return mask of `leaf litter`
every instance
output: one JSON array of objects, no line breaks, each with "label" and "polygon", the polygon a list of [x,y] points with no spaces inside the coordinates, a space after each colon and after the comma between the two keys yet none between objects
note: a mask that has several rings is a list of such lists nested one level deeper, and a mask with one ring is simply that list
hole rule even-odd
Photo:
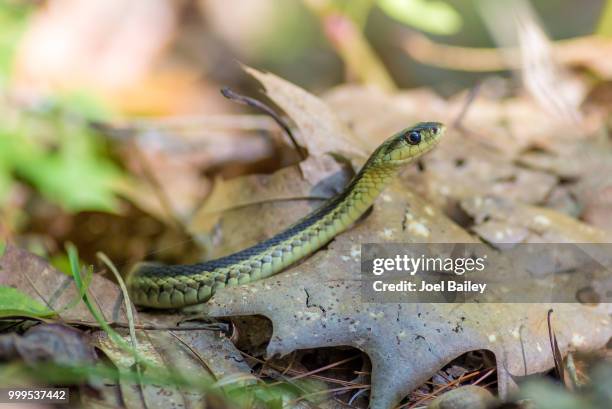
[{"label": "leaf litter", "polygon": [[[48,309],[56,312],[60,322],[67,324],[92,327],[91,334],[86,336],[75,329],[63,325],[53,324],[35,326],[19,338],[9,335],[0,338],[0,355],[9,355],[15,350],[29,360],[41,355],[62,363],[89,362],[93,359],[92,348],[96,345],[118,369],[131,368],[134,363],[134,356],[113,343],[104,331],[96,330],[97,324],[89,311],[83,303],[72,303],[80,295],[72,278],[51,267],[45,260],[24,250],[8,245],[0,261],[0,284],[9,288],[16,289],[29,296],[33,303],[45,305]],[[227,338],[216,332],[212,332],[205,324],[188,323],[189,331],[183,331],[177,318],[165,319],[142,312],[136,320],[136,327],[147,327],[139,332],[139,349],[143,356],[189,379],[195,375],[207,374],[211,383],[225,381],[230,387],[254,382],[247,366],[239,352]],[[177,405],[182,406],[201,401],[205,397],[200,393],[186,393],[175,388],[141,384],[142,395],[131,381],[125,380],[112,388],[107,385],[102,391],[102,402],[90,397],[92,404],[110,402],[120,389],[126,407],[166,408]],[[88,291],[107,322],[119,328],[127,328],[127,323],[123,297],[117,285],[99,274],[94,274]],[[30,316],[30,314],[14,314],[16,319]],[[126,340],[130,339],[124,329]],[[161,400],[155,396],[165,396]]]},{"label": "leaf litter", "polygon": [[[474,161],[477,169],[455,179],[444,162],[456,163],[457,148],[461,151],[464,136],[451,131],[439,148],[422,161],[423,172],[416,166],[406,171],[401,180],[391,185],[378,199],[371,214],[354,228],[336,237],[327,247],[298,265],[274,277],[245,286],[227,289],[217,294],[206,307],[212,316],[264,315],[272,321],[274,329],[267,351],[268,356],[285,355],[295,350],[337,346],[352,346],[366,352],[372,362],[372,379],[371,406],[377,408],[390,407],[457,356],[473,350],[491,350],[497,359],[498,387],[502,398],[516,387],[514,377],[544,371],[554,364],[548,350],[548,334],[544,323],[548,309],[554,308],[556,316],[555,327],[560,349],[565,352],[572,348],[594,349],[605,345],[612,334],[609,318],[610,307],[605,305],[595,307],[571,304],[492,304],[488,305],[400,304],[371,305],[361,303],[359,251],[362,242],[471,242],[477,239],[446,216],[441,209],[452,202],[456,204],[473,194],[478,187],[516,203],[540,203],[558,180],[554,175],[518,167],[514,161],[522,149],[499,153],[491,158],[490,150],[465,148],[466,160]],[[576,226],[591,241],[604,241],[608,234],[597,228],[566,220],[559,225],[544,228],[545,237],[553,240],[564,235],[570,237]],[[372,108],[366,116],[358,108],[350,119],[343,103],[333,107],[355,131],[374,128],[378,112],[384,112],[388,107]],[[277,223],[280,215],[264,204],[256,210],[256,218],[249,208],[234,209],[232,216],[240,218],[240,212],[260,226]],[[295,95],[294,85],[286,93],[275,76],[271,88],[266,82],[269,76],[259,75],[272,99],[279,103]],[[450,177],[457,190],[438,191],[427,187],[431,180],[444,180]],[[519,193],[534,182],[545,186],[526,197]],[[346,98],[355,106],[366,100],[367,91],[361,91],[362,98]],[[491,135],[499,134],[504,120],[491,124]],[[528,147],[531,142],[523,133],[516,142]],[[420,119],[421,112],[407,116],[397,109],[398,117]],[[516,112],[500,110],[508,121]],[[427,202],[415,194],[416,189],[432,202]],[[464,125],[471,130],[475,114]],[[541,138],[537,128],[530,137]],[[351,140],[351,133],[337,139]],[[283,207],[295,206],[290,202],[284,202]],[[475,183],[470,175],[480,175]],[[309,112],[307,117],[317,117],[316,113]],[[489,135],[482,127],[478,133]],[[300,120],[292,117],[299,128]],[[361,142],[369,136],[361,134]],[[548,214],[558,214],[547,208]]]},{"label": "leaf litter", "polygon": [[[520,123],[532,112],[512,110],[498,101],[487,100],[490,109],[472,110],[465,120],[465,133],[452,130],[441,146],[417,165],[411,167],[378,198],[373,212],[352,229],[336,237],[326,248],[277,276],[245,286],[222,290],[203,308],[213,317],[262,315],[272,320],[273,330],[266,356],[284,356],[299,350],[328,347],[350,346],[366,352],[372,364],[370,402],[372,408],[390,408],[459,355],[478,350],[492,351],[496,358],[499,394],[504,397],[517,386],[514,378],[544,371],[553,366],[545,317],[550,308],[555,309],[555,332],[561,353],[574,349],[598,349],[611,338],[610,307],[573,304],[491,304],[487,305],[403,304],[362,304],[360,288],[360,245],[365,242],[477,242],[481,238],[495,243],[496,231],[514,228],[510,240],[522,243],[534,235],[545,240],[609,241],[609,232],[545,207],[555,189],[566,189],[565,175],[556,164],[571,156],[530,158],[529,166],[517,159],[533,146],[558,146],[546,137],[555,125],[548,122],[517,133],[512,124]],[[306,161],[266,176],[248,176],[216,183],[209,198],[193,219],[193,233],[213,242],[211,257],[226,254],[268,237],[338,191],[350,177],[352,171],[330,154],[346,156],[357,166],[384,137],[418,120],[449,119],[449,113],[457,108],[456,100],[445,101],[424,90],[389,95],[363,88],[345,87],[332,91],[322,100],[277,77],[247,69],[265,85],[268,95],[291,116],[310,155]],[[189,332],[148,331],[139,337],[145,352],[169,367],[180,362],[191,371],[212,373],[217,380],[234,376],[251,383],[249,366],[229,340],[205,330]],[[33,255],[9,246],[1,261],[1,284],[16,288],[56,311],[69,303],[78,294],[70,280]],[[126,322],[121,293],[113,283],[95,274],[90,289],[109,322]],[[119,386],[130,399],[129,407],[154,407],[198,401],[202,396],[186,397],[179,391],[171,391],[168,400],[156,401],[149,398],[160,390],[152,389],[139,396],[130,393],[128,382]],[[96,343],[117,366],[129,365],[129,358],[105,340],[105,334],[98,331]],[[182,316],[140,312],[136,324],[175,325]],[[91,322],[91,317],[82,304],[59,314],[64,321]],[[587,182],[592,173],[574,171],[578,184]],[[462,213],[473,220],[469,226],[456,215]],[[535,233],[529,221],[539,224]],[[433,103],[419,103],[425,97]],[[599,162],[606,165],[605,154]]]}]

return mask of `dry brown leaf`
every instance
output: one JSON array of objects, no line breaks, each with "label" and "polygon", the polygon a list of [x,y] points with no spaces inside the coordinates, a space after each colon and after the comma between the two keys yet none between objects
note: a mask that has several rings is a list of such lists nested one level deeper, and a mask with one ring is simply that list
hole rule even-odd
[{"label": "dry brown leaf", "polygon": [[[77,321],[96,322],[83,302],[79,302],[70,309],[62,310],[78,298],[79,294],[72,277],[59,272],[45,260],[22,249],[9,245],[0,260],[0,285],[16,288],[55,311],[63,321]],[[127,322],[123,300],[120,291],[115,284],[98,274],[94,274],[89,289],[91,298],[108,322]]]},{"label": "dry brown leaf", "polygon": [[345,154],[349,158],[362,158],[367,156],[369,152],[367,143],[358,136],[352,134],[343,122],[336,117],[333,110],[317,97],[298,87],[270,73],[263,73],[245,66],[246,71],[258,80],[264,87],[268,96],[287,113],[295,123],[299,131],[298,140],[301,145],[308,149],[310,155],[319,157],[329,153]]},{"label": "dry brown leaf", "polygon": [[529,203],[539,203],[544,201],[558,181],[558,177],[549,173],[524,167],[520,167],[515,164],[512,157],[499,151],[490,149],[477,141],[455,131],[451,131],[437,149],[423,161],[425,173],[412,173],[408,176],[429,199],[441,205],[451,200],[459,200],[476,195],[495,194]]},{"label": "dry brown leaf", "polygon": [[[610,201],[608,192],[612,183],[612,146],[609,140],[599,132],[577,132],[551,117],[523,96],[503,100],[490,98],[483,94],[473,102],[461,124],[466,131],[449,130],[437,149],[422,160],[424,172],[406,171],[406,180],[431,201],[451,212],[455,202],[476,195],[480,196],[490,194],[529,204],[544,204],[581,217],[596,226],[609,229]],[[456,97],[449,103],[440,100],[428,91],[409,91],[391,95],[361,87],[342,86],[327,94],[326,99],[340,116],[364,139],[371,138],[374,146],[378,138],[402,126],[402,121],[412,121],[443,118],[449,123],[465,101],[463,95]],[[599,129],[603,124],[600,118],[589,124],[589,129]]]},{"label": "dry brown leaf", "polygon": [[77,329],[64,325],[52,323],[37,325],[29,329],[22,335],[17,335],[13,333],[0,335],[0,358],[7,361],[16,359],[18,357],[30,365],[53,362],[59,365],[74,366],[94,363],[96,354],[87,334]]},{"label": "dry brown leaf", "polygon": [[[548,345],[548,333],[545,324],[547,310],[553,306],[559,317],[556,329],[561,350],[577,347],[591,350],[604,345],[612,334],[609,318],[610,307],[603,305],[596,308],[570,304],[557,305],[547,304],[365,304],[361,302],[360,275],[360,244],[367,242],[472,242],[475,238],[446,218],[439,209],[425,202],[400,182],[396,182],[378,197],[371,214],[352,229],[336,237],[328,246],[298,265],[278,275],[252,284],[219,291],[205,307],[214,316],[264,315],[272,320],[274,331],[267,351],[270,356],[276,354],[284,355],[299,349],[348,345],[361,349],[369,355],[373,365],[371,408],[388,408],[458,355],[473,350],[486,349],[496,353],[500,392],[503,397],[514,385],[512,377],[543,371],[551,367],[553,359],[545,352]],[[244,236],[253,228],[264,238],[279,231],[278,220],[306,213],[301,204],[289,202],[283,204],[283,214],[277,213],[276,202],[264,202],[255,207],[232,208],[231,217],[238,221],[233,235]],[[525,180],[545,182],[545,190],[530,197],[535,201],[545,195],[552,184],[549,176],[536,171],[523,170],[525,176],[518,179],[520,185],[526,186]],[[371,115],[359,115],[355,109],[352,128],[359,132],[376,128],[375,118],[378,111],[372,110]],[[520,149],[503,150],[485,165],[494,170],[497,161],[509,161]],[[245,240],[237,239],[233,245],[224,244],[223,253],[239,250]],[[432,178],[428,167],[434,159],[424,160],[425,172],[418,175],[420,179]],[[321,126],[324,135],[329,126],[322,116],[317,123],[308,122],[308,126]],[[241,201],[242,193],[231,195],[226,190],[225,202]],[[279,105],[291,114],[296,102],[289,100],[290,110],[278,99]],[[361,134],[367,145],[378,143],[368,134]],[[403,111],[401,118],[418,118],[416,111],[410,117]],[[575,225],[563,225],[558,228],[564,232]],[[361,101],[353,97],[352,106],[358,106]],[[303,188],[303,181],[296,178],[294,182]],[[497,174],[504,176],[513,173],[507,170]],[[407,184],[414,184],[414,178],[407,178]],[[503,129],[495,120],[492,126]],[[453,152],[449,147],[446,156]]]},{"label": "dry brown leaf", "polygon": [[122,153],[129,170],[139,176],[138,180],[119,186],[120,192],[126,197],[142,209],[162,220],[170,222],[188,220],[210,191],[212,184],[210,180],[202,175],[205,171],[230,165],[245,167],[272,156],[274,151],[272,140],[261,136],[261,131],[273,132],[272,123],[265,118],[243,115],[220,116],[176,117],[153,120],[139,120],[121,124],[107,130],[110,134],[120,137],[133,139],[134,143],[125,146]]},{"label": "dry brown leaf", "polygon": [[527,152],[517,158],[517,162],[526,167],[556,175],[566,182],[557,186],[558,190],[565,196],[570,196],[576,203],[577,208],[574,213],[593,225],[612,232],[612,143],[605,134],[578,141],[571,138],[559,137],[557,143],[540,152]]},{"label": "dry brown leaf", "polygon": [[561,243],[612,243],[612,233],[597,228],[580,222],[573,218],[551,209],[517,203],[505,198],[493,196],[484,197],[476,196],[461,201],[461,207],[476,221],[472,230],[489,243],[511,243],[528,242]]},{"label": "dry brown leaf", "polygon": [[322,98],[336,116],[364,141],[368,154],[376,148],[388,137],[398,131],[420,121],[437,121],[449,123],[452,113],[449,104],[429,89],[418,89],[401,91],[393,94],[378,89],[352,85],[343,85],[326,92]]},{"label": "dry brown leaf", "polygon": [[[424,202],[400,184],[395,184],[381,195],[369,217],[354,228],[338,236],[329,246],[295,267],[274,277],[251,284],[218,292],[207,307],[212,316],[263,315],[273,320],[274,333],[267,350],[269,356],[276,354],[284,355],[298,349],[347,345],[361,349],[369,355],[373,365],[371,407],[388,408],[458,355],[472,350],[487,349],[496,353],[499,374],[500,391],[503,396],[514,385],[510,377],[547,370],[552,364],[552,358],[545,352],[549,342],[545,324],[546,311],[553,306],[559,317],[557,331],[562,351],[575,347],[590,349],[605,345],[611,334],[607,307],[592,308],[579,305],[519,304],[456,305],[448,304],[363,304],[361,300],[360,277],[360,249],[363,242],[469,242],[473,239],[434,208]],[[258,218],[264,221],[273,219],[274,215],[262,208]]]},{"label": "dry brown leaf", "polygon": [[[305,161],[296,166],[285,168],[271,175],[252,175],[236,178],[226,181],[218,180],[205,204],[200,208],[188,225],[191,232],[205,243],[212,244],[210,259],[227,254],[232,251],[252,245],[282,230],[322,203],[324,199],[331,197],[348,181],[351,175],[350,170],[344,169],[330,157],[326,156],[319,158],[311,156]],[[263,211],[272,212],[274,218],[263,221],[257,216]],[[305,173],[309,175],[310,181],[303,178]]]},{"label": "dry brown leaf", "polygon": [[[250,373],[250,369],[241,356],[228,339],[214,332],[204,330],[182,331],[146,331],[138,332],[138,349],[142,356],[162,367],[188,379],[196,377],[208,378],[209,387],[216,383],[229,388],[254,383],[255,379]],[[170,385],[160,386],[148,384],[137,385],[123,379],[118,386],[126,408],[130,409],[139,408],[164,409],[170,407],[198,407],[203,405],[206,397],[203,393],[183,390]],[[96,346],[101,349],[118,368],[129,369],[134,363],[133,355],[118,347],[109,339],[106,333],[99,331],[94,334]],[[146,376],[147,367],[142,372]],[[125,341],[130,341],[127,335]]]},{"label": "dry brown leaf", "polygon": [[[419,121],[437,120],[452,125],[467,102],[464,91],[446,102],[432,91],[427,89],[406,90],[393,94],[387,94],[378,90],[356,86],[343,85],[327,92],[323,97],[334,113],[348,125],[352,131],[368,142],[368,152],[372,151],[382,140],[398,130]],[[466,114],[461,121],[462,127],[469,131],[466,137],[507,155],[513,156],[533,146],[546,147],[561,137],[581,140],[585,137],[585,133],[578,134],[575,129],[567,129],[567,124],[554,119],[532,101],[523,96],[500,99],[488,96],[484,88],[470,104]],[[587,133],[598,129],[602,124],[601,118],[588,125]]]},{"label": "dry brown leaf", "polygon": [[[171,331],[167,329],[179,325],[180,316],[141,313],[136,316],[136,325],[146,325],[163,329],[137,331],[140,351],[146,357],[166,368],[171,368],[186,376],[209,374],[211,383],[218,382],[230,387],[255,382],[249,369],[239,352],[227,338],[216,331],[201,329]],[[0,285],[14,287],[59,312],[61,320],[97,327],[96,322],[82,301],[63,312],[63,308],[78,296],[72,279],[51,267],[45,260],[13,246],[8,246],[0,261]],[[144,385],[142,395],[128,381],[122,381],[119,385],[125,405],[129,408],[166,408],[175,404],[186,405],[198,404],[204,397],[200,394],[185,393],[176,388]],[[124,313],[124,301],[118,286],[98,274],[94,274],[89,290],[90,296],[109,323],[127,326],[127,319]],[[25,343],[26,338],[14,347],[18,349],[28,348],[29,353],[44,353],[51,348],[63,347],[57,341],[71,342],[72,358],[83,355],[91,361],[93,353],[86,348],[91,348],[91,344],[76,344],[70,327],[63,332],[43,330],[51,326],[35,327],[33,342]],[[107,354],[113,363],[122,368],[129,368],[133,363],[134,356],[114,344],[103,331],[95,331],[92,335],[93,343]],[[54,359],[64,359],[61,348],[54,352]],[[126,342],[130,342],[130,337],[125,335]],[[198,324],[190,323],[190,327]]]}]

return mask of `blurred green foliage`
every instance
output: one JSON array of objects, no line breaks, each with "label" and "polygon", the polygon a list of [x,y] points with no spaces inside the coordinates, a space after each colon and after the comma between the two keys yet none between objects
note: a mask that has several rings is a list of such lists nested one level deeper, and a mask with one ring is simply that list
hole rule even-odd
[{"label": "blurred green foliage", "polygon": [[9,76],[18,42],[18,40],[25,29],[30,12],[34,6],[25,4],[25,2],[16,2],[4,1],[0,3],[0,87],[4,86],[6,81]]},{"label": "blurred green foliage", "polygon": [[440,35],[449,35],[457,33],[462,25],[462,20],[461,16],[453,7],[446,3],[441,1],[413,0],[378,0],[379,7],[389,16],[396,20],[405,24],[430,33]]},{"label": "blurred green foliage", "polygon": [[252,403],[257,403],[259,407],[263,407],[271,409],[282,409],[296,407],[302,407],[297,403],[304,401],[309,403],[303,404],[304,408],[311,405],[315,406],[326,399],[327,391],[327,387],[324,382],[316,379],[311,379],[305,378],[293,380],[287,377],[287,382],[282,382],[266,383],[262,382],[243,388],[233,388],[228,395],[240,407],[253,407]]},{"label": "blurred green foliage", "polygon": [[608,37],[612,37],[612,0],[607,0],[602,10],[600,18],[598,24],[596,32],[600,35]]},{"label": "blurred green foliage", "polygon": [[[303,379],[292,381],[292,385],[286,384],[269,385],[261,382],[249,385],[239,381],[221,386],[215,384],[210,377],[198,375],[196,371],[179,373],[167,367],[161,368],[153,365],[145,367],[137,372],[135,364],[130,368],[117,368],[104,361],[93,364],[81,362],[59,364],[45,361],[30,365],[21,362],[13,363],[0,363],[0,383],[10,385],[28,385],[34,380],[40,380],[46,384],[69,385],[88,383],[94,386],[111,382],[124,386],[138,385],[142,387],[151,386],[163,392],[165,387],[180,388],[182,392],[197,392],[216,396],[212,404],[207,404],[206,407],[230,408],[267,408],[282,409],[314,406],[302,401],[313,402],[305,396],[295,398],[295,390],[300,390],[305,383]],[[317,397],[324,397],[324,393],[318,393]],[[84,401],[90,403],[95,402],[90,399]],[[89,406],[103,406],[90,404]]]},{"label": "blurred green foliage", "polygon": [[14,110],[0,106],[0,114],[5,118],[0,124],[0,203],[4,202],[13,182],[18,178],[29,183],[48,199],[69,211],[95,210],[112,211],[116,209],[116,200],[113,187],[121,176],[119,170],[106,155],[99,139],[80,116],[69,114],[66,106],[59,102],[41,111]]},{"label": "blurred green foliage", "polygon": [[382,11],[390,17],[399,22],[404,24],[432,34],[447,35],[454,34],[458,32],[462,25],[462,16],[449,4],[442,1],[416,0],[332,0],[332,3],[345,15],[351,18],[359,27],[363,28],[370,13],[373,6],[378,5]]},{"label": "blurred green foliage", "polygon": [[316,25],[314,17],[308,14],[300,2],[284,1],[280,0],[275,3],[276,8],[273,16],[270,16],[270,23],[265,31],[249,45],[254,49],[256,55],[268,56],[278,63],[284,63],[292,61],[303,56],[304,50],[311,48],[318,42],[324,41],[324,38]]},{"label": "blurred green foliage", "polygon": [[365,26],[372,9],[375,5],[377,0],[333,0],[334,6],[344,15],[348,17],[359,27],[363,29]]},{"label": "blurred green foliage", "polygon": [[55,312],[49,309],[43,304],[24,293],[12,287],[4,286],[0,286],[0,318],[13,317],[17,316],[22,317],[50,317],[55,315]]},{"label": "blurred green foliage", "polygon": [[10,98],[8,89],[15,52],[20,37],[24,30],[33,7],[23,2],[1,2],[0,7],[0,92],[0,187],[0,205],[4,204],[12,186],[18,179],[27,182],[48,199],[69,211],[93,210],[112,211],[117,208],[113,185],[122,175],[105,153],[98,137],[88,126],[84,118],[103,118],[108,115],[108,110],[103,107],[91,96],[86,93],[75,93],[68,95],[57,96],[34,109],[21,106]]},{"label": "blurred green foliage", "polygon": [[609,409],[612,404],[612,365],[609,363],[601,363],[594,368],[591,374],[589,383],[581,387],[575,392],[571,392],[561,386],[557,383],[543,379],[531,381],[521,386],[521,397],[531,400],[535,409]]}]

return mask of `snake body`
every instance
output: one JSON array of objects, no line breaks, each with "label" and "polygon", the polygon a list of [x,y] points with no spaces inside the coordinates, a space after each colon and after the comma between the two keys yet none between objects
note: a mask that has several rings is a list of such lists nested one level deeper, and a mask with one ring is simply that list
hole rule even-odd
[{"label": "snake body", "polygon": [[349,227],[367,211],[378,195],[397,173],[399,168],[430,150],[444,133],[444,125],[434,122],[424,122],[396,133],[379,146],[343,191],[318,208],[275,236],[246,249],[221,258],[191,265],[165,265],[145,263],[136,266],[128,277],[128,287],[133,301],[138,305],[155,308],[178,308],[205,302],[220,288],[252,282],[276,274],[288,266],[313,253]]}]

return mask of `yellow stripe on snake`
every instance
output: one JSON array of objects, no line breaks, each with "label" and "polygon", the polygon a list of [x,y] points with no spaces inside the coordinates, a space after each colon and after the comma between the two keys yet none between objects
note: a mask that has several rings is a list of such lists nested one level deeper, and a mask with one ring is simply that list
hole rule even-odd
[{"label": "yellow stripe on snake", "polygon": [[400,167],[414,160],[433,148],[443,134],[445,129],[441,123],[425,122],[401,131],[389,138],[378,147],[344,190],[282,232],[249,248],[221,258],[191,265],[164,265],[145,263],[136,266],[128,278],[128,287],[133,301],[138,305],[156,308],[178,308],[205,302],[210,299],[217,290],[229,286],[248,283],[271,276],[313,253],[349,227],[365,213],[379,194],[397,174]]}]

